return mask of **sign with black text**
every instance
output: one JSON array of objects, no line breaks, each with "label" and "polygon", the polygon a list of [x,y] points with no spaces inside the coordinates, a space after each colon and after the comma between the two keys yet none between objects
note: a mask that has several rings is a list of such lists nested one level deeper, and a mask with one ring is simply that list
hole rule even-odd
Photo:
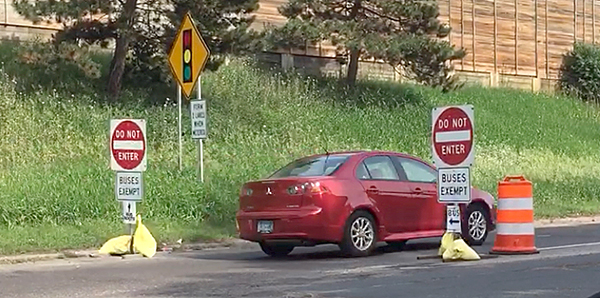
[{"label": "sign with black text", "polygon": [[438,178],[437,182],[438,188],[438,202],[443,203],[469,203],[471,200],[470,168],[466,167],[467,168],[438,168]]},{"label": "sign with black text", "polygon": [[142,201],[143,193],[143,187],[142,172],[116,172],[116,178],[115,193],[118,201]]},{"label": "sign with black text", "polygon": [[123,201],[122,204],[122,215],[123,223],[128,224],[132,224],[132,225],[136,223],[136,202],[134,201]]},{"label": "sign with black text", "polygon": [[207,131],[206,122],[207,118],[206,111],[206,104],[205,100],[192,100],[190,104],[191,105],[190,109],[191,113],[192,131],[192,139],[207,139]]},{"label": "sign with black text", "polygon": [[461,232],[460,210],[458,205],[447,205],[447,214],[446,219],[447,217],[446,230],[447,232],[456,233],[461,233]]}]

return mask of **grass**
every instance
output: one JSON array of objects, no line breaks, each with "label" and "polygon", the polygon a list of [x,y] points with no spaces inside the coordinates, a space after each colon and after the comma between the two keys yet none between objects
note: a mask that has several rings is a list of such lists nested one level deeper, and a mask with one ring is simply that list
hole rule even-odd
[{"label": "grass", "polygon": [[594,214],[600,212],[600,137],[599,110],[568,98],[534,94],[514,90],[471,87],[456,93],[445,94],[426,88],[382,82],[360,82],[355,90],[349,90],[333,81],[287,76],[264,71],[238,60],[202,77],[203,97],[208,100],[210,136],[205,142],[205,184],[198,183],[196,176],[197,148],[188,133],[189,117],[184,112],[184,169],[179,173],[177,161],[177,109],[172,100],[158,99],[156,94],[175,94],[173,86],[154,86],[159,92],[126,86],[119,104],[108,104],[103,101],[101,81],[85,80],[74,70],[37,82],[31,68],[14,59],[14,49],[4,44],[0,46],[0,58],[4,62],[0,79],[0,182],[0,254],[92,247],[97,247],[110,238],[121,234],[120,208],[114,197],[114,173],[109,169],[108,145],[109,119],[130,117],[146,119],[149,145],[148,170],[144,173],[145,197],[138,210],[158,241],[211,239],[233,235],[238,190],[244,181],[262,177],[295,158],[324,151],[375,149],[402,151],[430,160],[429,131],[431,108],[440,105],[469,103],[475,105],[476,159],[473,174],[474,185],[495,194],[497,182],[508,174],[523,174],[534,183],[534,199],[536,218]]}]

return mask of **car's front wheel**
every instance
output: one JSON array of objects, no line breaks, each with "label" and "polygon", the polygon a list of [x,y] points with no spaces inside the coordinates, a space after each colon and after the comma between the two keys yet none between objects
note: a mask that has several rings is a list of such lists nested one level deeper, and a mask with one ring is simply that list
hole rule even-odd
[{"label": "car's front wheel", "polygon": [[294,247],[294,246],[290,245],[280,244],[269,244],[264,242],[260,242],[260,246],[263,252],[268,255],[272,257],[281,257],[286,256],[293,251]]},{"label": "car's front wheel", "polygon": [[482,205],[478,204],[472,204],[467,207],[466,214],[464,218],[466,219],[466,228],[467,230],[462,233],[466,241],[469,245],[478,246],[482,245],[485,241],[488,235],[488,224],[490,220],[488,211]]},{"label": "car's front wheel", "polygon": [[377,240],[375,220],[371,214],[365,211],[357,211],[350,216],[346,224],[344,231],[344,236],[340,247],[343,253],[349,256],[356,257],[361,257],[370,255],[376,246]]}]

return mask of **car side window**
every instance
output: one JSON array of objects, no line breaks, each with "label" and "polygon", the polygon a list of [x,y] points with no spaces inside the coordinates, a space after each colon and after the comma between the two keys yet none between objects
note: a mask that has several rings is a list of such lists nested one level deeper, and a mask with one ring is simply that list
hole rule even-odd
[{"label": "car side window", "polygon": [[363,162],[371,180],[399,180],[398,174],[390,157],[386,156],[374,156],[366,158]]},{"label": "car side window", "polygon": [[427,166],[421,162],[406,158],[397,157],[397,159],[404,171],[408,180],[412,182],[433,183],[437,181],[437,175],[436,171]]},{"label": "car side window", "polygon": [[356,177],[361,180],[367,180],[371,179],[371,178],[368,171],[367,170],[364,163],[362,161],[358,166],[356,172]]}]

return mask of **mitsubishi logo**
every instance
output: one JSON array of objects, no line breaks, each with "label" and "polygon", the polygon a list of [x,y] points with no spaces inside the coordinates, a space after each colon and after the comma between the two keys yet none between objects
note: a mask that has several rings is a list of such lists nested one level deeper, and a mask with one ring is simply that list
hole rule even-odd
[{"label": "mitsubishi logo", "polygon": [[272,192],[270,187],[267,187],[266,195],[267,194],[268,195],[272,195]]}]

